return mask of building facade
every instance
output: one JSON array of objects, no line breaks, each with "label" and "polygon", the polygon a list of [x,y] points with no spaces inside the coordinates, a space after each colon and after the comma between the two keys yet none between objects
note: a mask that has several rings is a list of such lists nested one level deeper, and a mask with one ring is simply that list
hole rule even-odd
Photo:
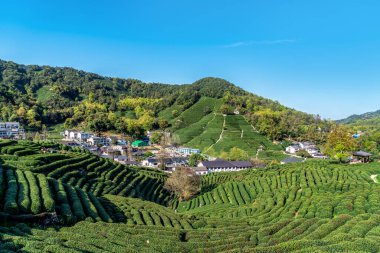
[{"label": "building facade", "polygon": [[94,146],[100,146],[98,145],[107,146],[111,143],[111,139],[106,137],[97,137],[93,136],[91,137],[86,141],[90,144]]},{"label": "building facade", "polygon": [[200,162],[197,166],[199,168],[205,168],[207,169],[207,173],[220,172],[239,171],[249,169],[254,167],[252,163],[249,161],[230,161],[220,160],[217,160],[213,161],[204,161]]},{"label": "building facade", "polygon": [[190,148],[180,147],[182,148],[176,148],[175,151],[182,154],[187,155],[196,154],[200,154],[201,152],[201,150],[200,149],[196,149]]},{"label": "building facade", "polygon": [[0,122],[0,138],[16,138],[21,139],[23,138],[25,134],[24,129],[21,128],[19,122]]}]

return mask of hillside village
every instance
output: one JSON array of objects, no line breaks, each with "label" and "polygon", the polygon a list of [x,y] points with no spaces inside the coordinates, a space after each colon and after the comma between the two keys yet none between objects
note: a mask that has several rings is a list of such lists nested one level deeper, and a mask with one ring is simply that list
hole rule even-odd
[{"label": "hillside village", "polygon": [[[131,141],[117,136],[97,136],[95,133],[75,130],[66,130],[61,133],[62,137],[62,143],[72,147],[78,147],[89,151],[101,157],[110,159],[125,165],[137,167],[146,167],[154,169],[158,169],[168,173],[175,172],[176,168],[191,168],[196,174],[201,175],[218,172],[229,172],[266,167],[267,163],[260,161],[253,157],[249,160],[233,161],[228,161],[220,158],[202,154],[202,150],[189,147],[167,146],[163,147],[158,144],[152,144],[150,141],[151,132],[145,138],[138,140]],[[283,152],[287,156],[278,162],[283,164],[303,162],[307,159],[328,159],[329,157],[321,152],[320,148],[312,142],[308,141],[295,142],[286,147]],[[25,139],[25,132],[18,122],[0,122],[0,138],[7,139]],[[361,151],[355,151],[350,158],[350,163],[369,162],[372,154]],[[189,159],[195,155],[199,155],[203,160],[197,160],[195,164],[190,164]],[[356,135],[352,138],[358,138]],[[258,149],[257,153],[261,152]]]},{"label": "hillside village", "polygon": [[[193,154],[201,154],[201,150],[185,147],[175,147],[171,146],[163,148],[159,145],[151,145],[149,139],[149,135],[143,140],[136,140],[132,142],[114,137],[96,136],[92,133],[72,130],[66,130],[63,134],[64,136],[63,141],[69,146],[77,146],[88,150],[95,154],[99,155],[100,157],[112,159],[119,163],[134,166],[139,166],[162,170],[169,173],[173,172],[177,168],[191,168],[199,175],[205,175],[214,172],[219,172],[238,171],[256,167],[249,161],[227,161],[220,159],[207,156],[210,161],[198,162],[195,166],[191,167],[189,161],[189,157]],[[262,164],[256,166],[266,166]]]}]

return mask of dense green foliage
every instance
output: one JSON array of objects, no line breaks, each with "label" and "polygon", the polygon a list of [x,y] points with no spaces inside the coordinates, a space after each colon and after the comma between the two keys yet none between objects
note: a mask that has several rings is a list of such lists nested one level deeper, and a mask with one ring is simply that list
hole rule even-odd
[{"label": "dense green foliage", "polygon": [[[38,147],[43,144],[5,141],[0,143],[6,154],[1,152],[0,183],[0,221],[9,223],[0,225],[0,248],[5,252],[151,252],[359,252],[378,252],[380,248],[380,187],[375,176],[380,174],[380,165],[376,163],[359,165],[341,165],[328,162],[313,161],[304,163],[237,172],[211,174],[203,177],[201,193],[193,199],[182,202],[162,189],[167,176],[159,172],[140,168],[131,168],[73,150],[68,152],[57,145],[55,154],[41,154]],[[6,153],[13,146],[29,148],[32,144],[38,153],[20,157]],[[60,221],[54,225],[44,225],[43,213],[57,214]],[[54,173],[55,178],[46,178],[50,173]]]},{"label": "dense green foliage", "polygon": [[[134,136],[141,136],[146,130],[157,129],[165,129],[169,127],[174,131],[194,125],[193,133],[200,131],[199,126],[209,123],[212,113],[232,114],[236,111],[245,116],[257,129],[261,133],[272,139],[282,139],[288,137],[311,138],[319,141],[323,140],[324,134],[330,125],[316,117],[287,108],[278,103],[247,92],[236,86],[224,80],[216,78],[205,78],[188,85],[172,85],[153,83],[145,83],[132,79],[109,78],[69,68],[55,68],[47,66],[26,66],[0,60],[0,97],[1,119],[9,121],[19,121],[29,128],[40,131],[44,131],[44,126],[65,123],[66,128],[76,127],[84,129],[89,129],[95,132],[114,131]],[[186,143],[192,140],[184,135],[180,143]],[[323,129],[319,134],[315,134],[315,129]],[[205,121],[202,117],[209,117]],[[203,123],[197,124],[202,119]]]},{"label": "dense green foliage", "polygon": [[353,131],[351,132],[360,133],[360,138],[358,138],[359,146],[360,150],[365,150],[374,154],[378,154],[380,150],[380,132],[379,134],[380,126],[380,110],[375,112],[371,112],[360,115],[353,115],[345,119],[337,121],[339,124],[344,124]]}]

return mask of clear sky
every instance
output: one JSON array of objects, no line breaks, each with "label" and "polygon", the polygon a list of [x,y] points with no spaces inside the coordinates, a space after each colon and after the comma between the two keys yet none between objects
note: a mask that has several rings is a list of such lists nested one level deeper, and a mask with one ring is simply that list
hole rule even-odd
[{"label": "clear sky", "polygon": [[49,1],[5,0],[1,2],[0,17],[0,58],[26,64],[40,64],[56,66],[69,66],[109,76],[135,78],[149,82],[178,83],[191,83],[202,77],[211,76],[224,78],[251,92],[279,101],[288,106],[310,113],[319,114],[324,118],[339,119],[350,115],[380,109],[380,1],[376,0],[188,0],[108,0]]}]

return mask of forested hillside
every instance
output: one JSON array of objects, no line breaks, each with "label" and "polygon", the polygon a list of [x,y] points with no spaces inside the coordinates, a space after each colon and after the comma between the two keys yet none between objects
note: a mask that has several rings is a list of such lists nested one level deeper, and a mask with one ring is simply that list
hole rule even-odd
[{"label": "forested hillside", "polygon": [[345,124],[353,127],[358,130],[365,131],[378,131],[380,128],[380,110],[378,111],[365,113],[360,115],[353,115],[347,118],[340,120],[336,121],[341,124]]},{"label": "forested hillside", "polygon": [[[31,65],[27,66],[5,61],[0,61],[0,98],[1,118],[5,120],[19,121],[32,130],[40,130],[45,125],[49,126],[63,122],[67,128],[74,127],[96,131],[113,131],[135,136],[141,135],[147,130],[168,128],[174,131],[185,128],[211,113],[233,114],[237,111],[262,134],[266,135],[270,140],[279,140],[289,137],[309,139],[320,141],[324,139],[324,133],[328,132],[329,124],[316,116],[306,114],[286,107],[278,103],[247,92],[236,86],[224,80],[216,78],[206,78],[199,80],[192,84],[178,85],[173,85],[154,83],[145,83],[139,80],[104,77],[95,74],[68,68]],[[214,99],[214,103],[201,105],[202,98]],[[194,118],[186,111],[190,109],[201,113]]]}]

